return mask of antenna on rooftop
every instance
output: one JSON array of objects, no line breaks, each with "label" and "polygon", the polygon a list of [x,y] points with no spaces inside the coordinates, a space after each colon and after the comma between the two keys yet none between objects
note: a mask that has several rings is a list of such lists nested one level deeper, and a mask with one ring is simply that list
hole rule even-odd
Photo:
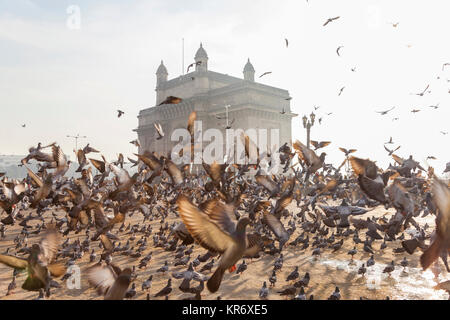
[{"label": "antenna on rooftop", "polygon": [[182,38],[182,75],[184,75],[184,38]]}]

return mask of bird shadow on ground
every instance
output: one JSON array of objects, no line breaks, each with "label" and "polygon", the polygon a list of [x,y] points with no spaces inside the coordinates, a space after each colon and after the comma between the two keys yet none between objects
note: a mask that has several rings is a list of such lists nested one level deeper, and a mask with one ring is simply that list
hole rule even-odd
[{"label": "bird shadow on ground", "polygon": [[[71,297],[79,297],[84,294],[89,290],[89,287],[83,287],[79,289],[69,289],[64,292],[67,295]],[[81,298],[84,299],[85,299],[85,297]]]},{"label": "bird shadow on ground", "polygon": [[343,296],[348,297],[350,296],[350,288],[353,286],[352,281],[356,276],[356,272],[350,272],[345,279],[345,281],[341,283],[340,283],[339,287],[343,294]]}]

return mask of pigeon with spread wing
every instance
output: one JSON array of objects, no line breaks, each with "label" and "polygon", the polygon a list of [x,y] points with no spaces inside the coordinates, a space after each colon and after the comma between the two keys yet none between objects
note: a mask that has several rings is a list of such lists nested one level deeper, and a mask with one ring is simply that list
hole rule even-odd
[{"label": "pigeon with spread wing", "polygon": [[66,270],[63,264],[55,261],[59,245],[60,245],[60,236],[56,229],[52,227],[48,227],[47,231],[39,243],[33,244],[29,250],[29,255],[27,259],[17,257],[8,255],[0,255],[0,262],[17,270],[27,270],[28,276],[22,286],[23,289],[30,291],[39,291],[39,289],[45,289],[49,297],[49,291],[53,281],[51,277],[59,277],[65,274]]},{"label": "pigeon with spread wing", "polygon": [[177,200],[178,209],[180,213],[181,218],[192,236],[201,246],[212,252],[219,253],[222,255],[217,268],[212,277],[208,280],[207,285],[210,292],[216,292],[219,288],[224,274],[226,270],[234,266],[239,259],[245,254],[247,248],[246,227],[251,221],[246,217],[242,218],[235,224],[232,219],[234,209],[232,205],[225,204],[215,199],[202,210],[190,202],[186,196],[180,195]]}]

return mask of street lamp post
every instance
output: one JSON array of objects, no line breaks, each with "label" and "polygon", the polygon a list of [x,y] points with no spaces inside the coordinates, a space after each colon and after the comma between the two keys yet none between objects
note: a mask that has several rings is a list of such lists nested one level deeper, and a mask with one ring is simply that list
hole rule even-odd
[{"label": "street lamp post", "polygon": [[75,151],[76,153],[78,149],[77,146],[78,139],[87,138],[87,136],[80,136],[80,134],[75,135],[77,136],[73,136],[67,135],[68,138],[72,138],[75,139],[75,145],[76,143]]},{"label": "street lamp post", "polygon": [[[309,150],[310,146],[310,132],[311,128],[314,124],[315,120],[315,114],[312,112],[309,117],[309,120],[308,118],[305,114],[302,119],[304,128],[307,130],[307,147]],[[305,185],[308,186],[309,184],[309,179],[306,179],[305,177]]]},{"label": "street lamp post", "polygon": [[[229,124],[229,117],[228,110],[229,112],[229,107],[232,107],[229,104],[225,106],[226,112],[226,121],[225,136],[226,140],[225,145],[225,153],[228,154],[228,148],[229,144],[228,135],[228,130],[230,129]],[[228,156],[226,155],[224,159],[224,163],[226,163],[228,160]]]},{"label": "street lamp post", "polygon": [[307,148],[310,148],[310,132],[311,128],[314,124],[315,120],[315,114],[312,112],[310,115],[309,120],[308,118],[305,114],[302,119],[304,128],[307,130]]}]

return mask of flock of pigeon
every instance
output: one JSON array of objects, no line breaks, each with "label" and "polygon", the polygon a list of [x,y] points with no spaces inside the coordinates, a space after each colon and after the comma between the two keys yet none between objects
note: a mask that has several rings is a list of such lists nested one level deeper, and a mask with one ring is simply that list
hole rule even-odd
[{"label": "flock of pigeon", "polygon": [[[125,169],[122,153],[116,161],[108,162],[102,155],[100,160],[89,156],[100,152],[90,146],[77,150],[79,178],[65,176],[70,164],[60,146],[55,143],[30,148],[28,156],[21,161],[29,174],[21,181],[10,179],[0,172],[1,208],[0,240],[13,237],[15,246],[0,254],[0,263],[12,268],[12,280],[8,287],[8,295],[21,290],[40,292],[37,299],[49,298],[54,290],[63,290],[62,283],[72,277],[69,267],[77,264],[84,255],[89,255],[89,266],[81,272],[91,288],[106,299],[131,299],[137,295],[136,278],[153,264],[152,257],[156,252],[169,252],[174,259],[167,261],[142,283],[141,289],[149,299],[173,295],[176,290],[192,294],[188,299],[201,299],[205,289],[211,293],[222,292],[223,282],[234,281],[224,276],[226,272],[241,274],[252,267],[252,260],[272,257],[273,264],[255,292],[262,299],[284,296],[296,299],[314,299],[314,294],[306,298],[305,289],[311,292],[310,271],[301,276],[298,266],[286,278],[287,286],[275,288],[288,251],[302,257],[310,248],[313,257],[318,259],[326,252],[332,254],[342,251],[344,242],[352,243],[350,265],[360,249],[372,256],[357,271],[362,277],[375,264],[374,245],[378,242],[382,251],[388,242],[399,243],[396,252],[406,254],[400,266],[408,266],[406,255],[421,251],[420,264],[424,270],[442,260],[448,273],[447,255],[450,250],[450,186],[437,178],[431,166],[426,170],[411,156],[405,159],[391,154],[398,165],[382,170],[371,160],[351,156],[357,150],[340,148],[346,157],[339,168],[325,162],[326,153],[316,155],[317,150],[328,146],[331,142],[315,143],[315,151],[297,140],[291,147],[285,143],[279,150],[281,165],[279,174],[266,175],[262,163],[271,161],[271,154],[260,154],[254,142],[243,133],[240,139],[245,147],[245,158],[249,160],[255,148],[258,155],[256,163],[238,164],[203,163],[198,174],[193,174],[189,164],[178,166],[168,157],[147,151],[130,160],[138,171],[132,175]],[[436,223],[435,230],[425,231],[430,227],[419,225],[416,218],[434,214]],[[149,294],[154,276],[167,277],[167,285],[157,292]],[[395,213],[376,218],[367,216],[370,211],[379,208],[394,209]],[[329,294],[329,300],[340,300],[340,287],[333,287]],[[187,127],[192,136],[196,111],[189,116]],[[340,169],[346,163],[352,166],[352,173],[343,176]],[[450,292],[450,281],[444,281],[435,287]],[[39,163],[39,170],[33,173],[28,164],[31,159]],[[20,289],[15,282],[23,271],[27,276]],[[389,275],[397,268],[393,261],[383,269]],[[142,223],[128,223],[133,215],[141,215]],[[185,266],[185,271],[168,272],[172,266]],[[414,227],[416,231],[407,240],[404,231]],[[18,224],[22,230],[12,235],[8,230]],[[84,240],[69,241],[74,234],[81,235]],[[179,288],[172,288],[172,282],[180,279]],[[193,140],[180,153],[195,146]],[[193,258],[193,251],[202,252]]]},{"label": "flock of pigeon", "polygon": [[[273,262],[259,288],[255,288],[255,296],[264,299],[283,296],[298,300],[314,299],[312,284],[310,272],[301,272],[297,265],[280,286],[278,279],[285,262],[286,250],[302,257],[308,253],[316,260],[326,252],[332,255],[344,250],[344,243],[352,243],[349,264],[355,264],[354,257],[361,250],[371,257],[359,266],[356,273],[363,277],[377,262],[374,257],[374,244],[378,244],[381,254],[387,247],[387,242],[399,244],[394,253],[405,254],[399,266],[406,268],[409,264],[406,255],[420,251],[420,265],[425,270],[442,261],[448,274],[447,256],[450,251],[450,185],[437,178],[432,167],[425,169],[411,156],[403,158],[394,153],[401,148],[389,149],[386,144],[393,144],[392,137],[383,147],[397,164],[382,170],[374,161],[353,156],[357,149],[339,148],[346,156],[337,168],[325,161],[326,153],[316,154],[317,150],[330,146],[330,141],[311,141],[313,149],[296,140],[291,147],[286,143],[279,149],[281,169],[277,175],[268,175],[260,164],[271,161],[271,154],[260,155],[255,163],[242,164],[203,163],[199,172],[193,175],[191,165],[178,166],[168,157],[149,151],[128,159],[138,171],[132,175],[124,168],[124,157],[121,153],[116,161],[88,157],[101,152],[88,145],[76,151],[79,178],[65,176],[71,163],[57,143],[29,148],[29,155],[19,164],[27,169],[28,175],[22,182],[0,173],[0,239],[13,238],[14,246],[0,254],[0,263],[12,268],[12,278],[5,295],[21,290],[38,292],[37,300],[50,297],[53,290],[63,290],[62,283],[74,276],[68,269],[89,254],[89,266],[82,272],[90,287],[107,300],[131,299],[138,295],[136,279],[153,264],[152,258],[155,252],[169,252],[174,260],[166,261],[143,281],[140,289],[148,299],[163,297],[167,299],[177,291],[192,295],[185,299],[200,300],[206,289],[211,293],[221,292],[223,281],[234,281],[223,276],[228,272],[240,275],[251,268],[254,260],[270,257]],[[247,160],[257,147],[244,133],[241,137]],[[192,136],[191,143],[179,153],[194,149],[193,124],[197,115],[194,111],[189,117],[187,127]],[[154,277],[167,277],[167,285],[150,295]],[[430,215],[435,216],[435,229],[428,233],[429,226],[420,224],[415,220]],[[395,210],[395,214],[367,217],[371,210],[382,207]],[[341,290],[337,285],[329,291],[328,300],[341,300]],[[450,280],[437,284],[435,289],[450,292]],[[181,98],[170,96],[159,105],[181,103]],[[390,276],[397,266],[392,260],[382,271]],[[30,159],[39,162],[39,171],[33,172],[28,166]],[[19,290],[15,279],[26,271],[26,278]],[[162,125],[154,123],[159,140],[164,136]],[[341,170],[346,163],[353,169],[351,174],[343,175]],[[130,221],[134,215],[141,215],[142,222],[133,225]],[[414,227],[416,231],[407,240],[404,231]],[[12,234],[7,231],[17,225],[21,227],[21,232]],[[323,27],[341,18],[337,16],[325,20]],[[171,267],[184,266],[185,271],[168,272]],[[85,240],[70,241],[72,235],[82,235]],[[417,95],[421,97],[430,92],[429,85]],[[392,112],[393,108],[377,112],[382,116]],[[177,289],[172,287],[172,280],[181,280]],[[335,51],[339,57],[344,46],[339,46]],[[126,113],[121,110],[117,110],[118,119]],[[437,279],[440,269],[432,269]],[[443,172],[450,172],[450,161]],[[138,139],[130,144],[140,147]],[[259,78],[273,73],[267,70]],[[345,86],[339,90],[339,96],[344,92]],[[201,253],[194,258],[194,250]],[[399,23],[391,23],[395,29]]]}]

